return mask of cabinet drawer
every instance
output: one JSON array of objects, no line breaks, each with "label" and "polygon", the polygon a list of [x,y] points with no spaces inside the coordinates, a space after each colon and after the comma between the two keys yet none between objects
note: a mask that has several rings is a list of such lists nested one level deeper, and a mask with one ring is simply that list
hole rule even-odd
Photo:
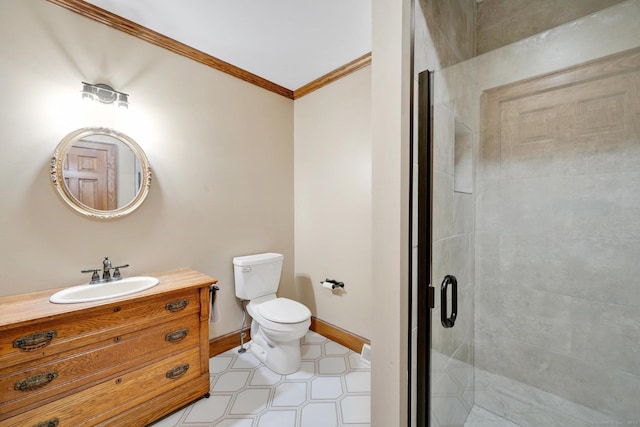
[{"label": "cabinet drawer", "polygon": [[136,406],[152,398],[163,394],[173,388],[207,374],[200,365],[200,356],[198,347],[182,353],[168,357],[138,370],[124,374],[101,383],[74,394],[49,403],[27,412],[17,415],[2,422],[2,426],[36,426],[40,423],[56,420],[59,427],[93,425],[106,420],[122,411]]},{"label": "cabinet drawer", "polygon": [[[193,314],[155,327],[123,335],[78,349],[68,351],[46,358],[13,367],[0,369],[0,413],[9,415],[13,411],[30,405],[35,406],[50,401],[87,386],[100,378],[104,378],[167,355],[198,346],[199,340],[199,315]],[[0,414],[0,420],[7,417]]]},{"label": "cabinet drawer", "polygon": [[110,339],[150,326],[186,315],[199,312],[200,308],[199,293],[198,289],[193,289],[176,293],[169,293],[142,301],[129,301],[116,302],[59,317],[55,320],[45,321],[9,330],[0,337],[0,368],[56,354],[68,349],[75,348],[100,341],[106,338]]}]

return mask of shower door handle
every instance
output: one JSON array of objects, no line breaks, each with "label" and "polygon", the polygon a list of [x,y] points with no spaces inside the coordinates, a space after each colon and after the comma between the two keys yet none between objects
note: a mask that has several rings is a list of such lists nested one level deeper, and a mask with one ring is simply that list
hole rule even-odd
[{"label": "shower door handle", "polygon": [[[451,328],[455,325],[455,321],[457,316],[457,280],[455,276],[451,275],[446,275],[443,280],[441,286],[441,323],[444,328]],[[451,285],[452,296],[451,307],[451,313],[449,317],[447,317],[447,296],[449,285]]]}]

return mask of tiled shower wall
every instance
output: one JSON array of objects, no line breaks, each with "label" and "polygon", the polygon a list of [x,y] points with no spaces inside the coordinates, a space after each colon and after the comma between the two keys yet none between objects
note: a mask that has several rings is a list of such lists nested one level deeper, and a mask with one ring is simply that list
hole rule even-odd
[{"label": "tiled shower wall", "polygon": [[[476,198],[476,288],[475,359],[476,367],[516,379],[625,421],[640,421],[640,365],[637,358],[640,351],[640,289],[636,284],[640,273],[640,220],[640,137],[638,91],[640,80],[637,73],[612,84],[609,96],[602,92],[604,84],[579,86],[587,92],[579,94],[557,93],[552,102],[542,97],[522,100],[516,110],[505,109],[500,116],[507,127],[495,128],[483,122],[484,142],[495,140],[489,133],[501,133],[501,146],[483,146],[477,167]],[[485,89],[580,63],[640,45],[640,1],[631,0],[595,15],[477,58],[479,88]],[[577,132],[582,137],[570,140]]]},{"label": "tiled shower wall", "polygon": [[421,72],[426,65],[430,70],[439,70],[474,57],[476,52],[476,0],[418,0],[416,4],[415,50],[419,60],[427,59],[427,63],[417,64]]},{"label": "tiled shower wall", "polygon": [[624,1],[624,0],[484,0],[478,2],[477,21],[477,54],[481,54],[507,45],[574,20]]}]

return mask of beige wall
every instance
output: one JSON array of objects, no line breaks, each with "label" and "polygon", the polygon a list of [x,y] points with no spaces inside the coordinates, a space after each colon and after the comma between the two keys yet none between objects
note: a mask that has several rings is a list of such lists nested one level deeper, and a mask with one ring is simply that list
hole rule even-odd
[{"label": "beige wall", "polygon": [[[308,306],[316,317],[351,332],[367,338],[371,337],[371,262],[371,67],[369,66],[295,101],[294,106],[295,176],[295,269],[296,298]],[[344,292],[325,289],[319,283],[327,278],[336,279],[345,283]]]},{"label": "beige wall", "polygon": [[371,411],[373,427],[407,426],[408,333],[409,237],[409,177],[410,92],[411,0],[373,0],[372,125],[372,334],[372,396]]},{"label": "beige wall", "polygon": [[[0,3],[0,129],[0,179],[3,183],[0,200],[0,296],[79,284],[89,280],[80,269],[100,266],[102,257],[110,256],[113,262],[132,264],[123,274],[130,276],[189,266],[220,279],[221,321],[212,324],[211,336],[218,336],[240,328],[241,313],[234,294],[232,256],[273,250],[286,255],[282,286],[284,293],[293,289],[293,102],[40,0],[8,0]],[[131,136],[147,153],[154,173],[150,195],[139,210],[124,219],[107,222],[94,221],[76,214],[58,198],[49,180],[49,161],[57,143],[69,132],[83,126],[110,126]],[[81,81],[104,82],[130,94],[131,108],[123,112],[97,103],[80,101]]]},{"label": "beige wall", "polygon": [[[99,265],[103,256],[132,264],[125,275],[144,274],[181,267],[192,267],[220,279],[222,320],[212,325],[211,336],[219,336],[239,328],[240,313],[233,289],[232,256],[272,250],[284,253],[286,259],[281,294],[297,295],[294,283],[294,106],[293,102],[39,0],[7,0],[0,5],[0,71],[1,115],[0,166],[2,183],[0,219],[0,295],[8,295],[81,283],[87,280],[78,270]],[[353,328],[372,339],[372,426],[404,425],[406,419],[407,339],[407,293],[408,87],[410,1],[374,0],[374,64],[371,68],[372,149],[371,154],[371,253],[370,332],[362,325]],[[117,221],[99,222],[79,216],[61,202],[52,189],[48,174],[49,160],[55,146],[70,130],[93,125],[110,126],[128,134],[142,146],[150,159],[154,176],[149,198],[135,214]],[[123,113],[77,102],[82,81],[104,82],[131,94],[131,108]],[[345,280],[348,293],[363,292],[353,281]],[[359,314],[361,300],[348,310]],[[366,80],[367,70],[352,77]]]}]

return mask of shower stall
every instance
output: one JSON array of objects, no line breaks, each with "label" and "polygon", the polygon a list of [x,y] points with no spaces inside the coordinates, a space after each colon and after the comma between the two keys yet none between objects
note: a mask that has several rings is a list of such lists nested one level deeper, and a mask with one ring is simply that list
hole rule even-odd
[{"label": "shower stall", "polygon": [[[640,425],[640,23],[640,0],[612,1],[604,8],[479,55],[464,53],[468,39],[479,45],[474,36],[476,14],[460,9],[447,12],[444,5],[475,6],[475,1],[416,1],[414,44],[414,183],[414,216],[413,261],[415,268],[412,303],[411,425],[416,426],[471,426],[490,421],[502,426],[532,426]],[[577,2],[554,2],[569,8]],[[485,0],[485,6],[501,0]]]}]

